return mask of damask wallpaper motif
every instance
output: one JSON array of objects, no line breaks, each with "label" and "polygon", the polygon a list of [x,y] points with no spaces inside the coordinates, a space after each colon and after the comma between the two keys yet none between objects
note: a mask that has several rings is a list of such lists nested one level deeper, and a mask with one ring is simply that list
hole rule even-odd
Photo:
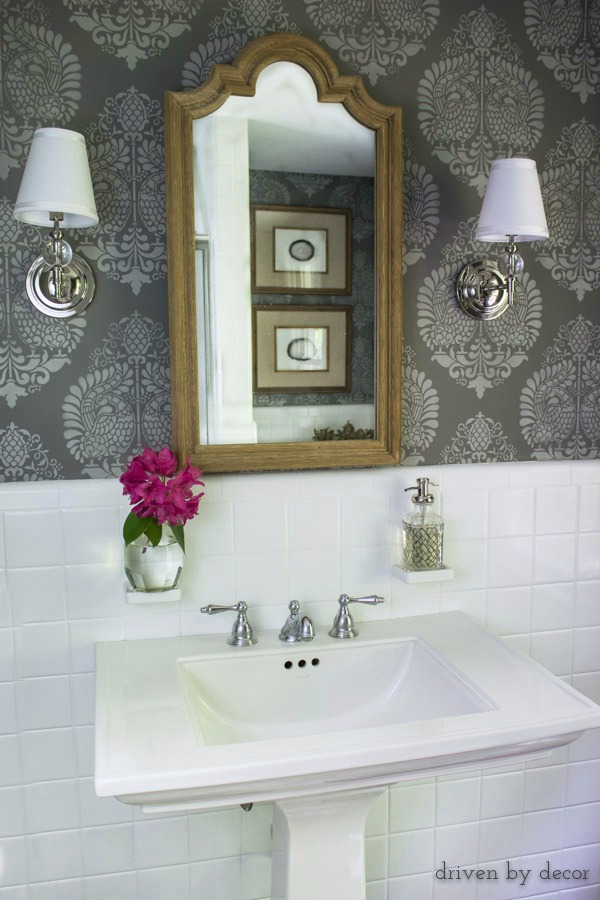
[{"label": "damask wallpaper motif", "polygon": [[[598,107],[600,84],[600,22],[597,3],[586,0],[508,0],[504,3],[427,0],[187,0],[6,0],[0,6],[2,102],[0,109],[0,230],[2,237],[0,292],[0,480],[26,480],[109,476],[118,473],[134,451],[169,441],[169,385],[162,100],[164,91],[193,87],[205,79],[213,63],[230,61],[247,41],[268,31],[296,31],[328,48],[343,73],[360,73],[376,100],[404,107],[405,195],[397,200],[404,213],[404,462],[412,464],[514,460],[599,458],[600,454],[600,154]],[[97,275],[97,297],[84,315],[64,323],[40,316],[24,295],[25,272],[38,250],[42,232],[12,220],[12,211],[33,130],[40,125],[72,128],[86,135],[100,220],[98,228],[75,235],[74,245],[91,260]],[[491,161],[498,155],[525,153],[537,159],[550,227],[550,240],[522,246],[526,268],[515,309],[493,323],[472,322],[456,310],[452,282],[463,262],[491,249],[473,240],[474,228]]]}]

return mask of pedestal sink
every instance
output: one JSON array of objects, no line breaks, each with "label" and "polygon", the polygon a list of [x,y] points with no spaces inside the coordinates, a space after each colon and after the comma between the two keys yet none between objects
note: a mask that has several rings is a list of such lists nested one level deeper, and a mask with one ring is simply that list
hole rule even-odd
[{"label": "pedestal sink", "polygon": [[275,631],[259,633],[258,646],[230,648],[222,635],[101,643],[96,646],[96,792],[151,811],[195,810],[267,801],[274,801],[273,900],[330,900],[334,896],[354,900],[364,899],[364,822],[370,802],[387,786],[401,780],[508,762],[546,753],[577,738],[584,730],[600,726],[600,708],[464,615],[456,612],[362,623],[358,638],[341,642],[324,634],[308,644],[282,645]]}]

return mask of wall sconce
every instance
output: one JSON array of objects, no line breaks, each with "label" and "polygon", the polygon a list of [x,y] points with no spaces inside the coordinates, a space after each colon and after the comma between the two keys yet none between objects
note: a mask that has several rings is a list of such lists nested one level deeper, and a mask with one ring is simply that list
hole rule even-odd
[{"label": "wall sconce", "polygon": [[459,304],[467,315],[474,318],[489,320],[501,316],[514,302],[515,282],[523,270],[523,259],[517,251],[517,243],[546,239],[549,235],[535,161],[518,157],[495,160],[492,165],[475,236],[477,240],[493,242],[506,242],[503,254],[497,262],[487,259],[476,261],[465,266],[459,274],[456,287]]},{"label": "wall sconce", "polygon": [[74,253],[63,235],[59,225],[75,228],[94,227],[98,222],[84,137],[80,133],[58,128],[40,128],[35,131],[13,214],[16,219],[39,227],[53,221],[53,227],[43,247],[42,255],[35,259],[27,273],[26,287],[29,298],[36,308],[46,315],[61,318],[73,316],[87,307],[93,298],[95,289],[95,280],[88,262]]}]

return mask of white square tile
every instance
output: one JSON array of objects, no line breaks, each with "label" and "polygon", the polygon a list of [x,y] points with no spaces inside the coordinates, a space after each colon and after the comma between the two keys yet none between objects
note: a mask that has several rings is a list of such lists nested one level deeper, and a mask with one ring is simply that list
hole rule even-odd
[{"label": "white square tile", "polygon": [[0,734],[10,734],[16,732],[16,714],[15,691],[14,683],[9,682],[4,683],[0,683]]},{"label": "white square tile", "polygon": [[313,549],[336,548],[340,546],[340,514],[338,497],[316,497],[305,499],[298,499],[288,502],[288,521],[289,549],[294,550],[308,550]]},{"label": "white square tile", "polygon": [[188,862],[188,820],[185,816],[144,821],[137,821],[134,826],[135,838],[135,856],[138,867],[143,868],[149,868],[153,866],[171,866]]},{"label": "white square tile", "polygon": [[74,878],[72,879],[39,883],[30,885],[29,890],[29,900],[87,900],[85,893],[84,882],[82,878]]},{"label": "white square tile", "polygon": [[508,467],[510,487],[551,486],[569,484],[571,479],[571,465],[564,462],[549,462],[530,461],[526,462],[511,463]]},{"label": "white square tile", "polygon": [[82,508],[62,510],[62,527],[64,532],[65,552],[65,560],[67,564],[106,563],[123,560],[123,548],[122,527],[125,516],[121,515],[118,509],[113,507]]},{"label": "white square tile", "polygon": [[63,566],[46,568],[14,569],[7,572],[7,585],[11,600],[13,620],[15,624],[24,624],[60,620],[66,618],[66,598]]},{"label": "white square tile", "polygon": [[0,838],[15,836],[22,834],[24,830],[23,809],[22,790],[21,786],[8,787],[0,788]]},{"label": "white square tile", "polygon": [[600,532],[600,485],[587,485],[580,488],[579,530]]},{"label": "white square tile", "polygon": [[583,533],[578,536],[577,559],[577,577],[580,579],[600,579],[600,533],[595,532],[591,533]]},{"label": "white square tile", "polygon": [[389,544],[390,538],[390,503],[377,496],[359,496],[342,497],[340,503],[341,545],[345,547],[357,546],[361,547],[384,544]]},{"label": "white square tile", "polygon": [[476,822],[479,818],[480,795],[481,789],[481,780],[478,776],[456,780],[438,781],[436,792],[436,825],[441,826],[458,824],[468,822]]},{"label": "white square tile", "polygon": [[[284,614],[287,603],[288,577],[286,553],[257,553],[255,554],[240,554],[235,557],[234,565],[236,589],[235,602],[245,601],[250,607],[273,605],[280,605]],[[250,621],[254,624],[252,617]]]},{"label": "white square tile", "polygon": [[575,625],[580,627],[600,625],[600,581],[586,581],[576,583]]},{"label": "white square tile", "polygon": [[571,582],[566,583],[548,584],[535,586],[532,591],[531,626],[532,631],[554,630],[570,628],[574,625],[575,597],[575,585]]},{"label": "white square tile", "polygon": [[190,877],[188,865],[173,867],[166,867],[147,869],[137,872],[137,887],[140,900],[190,900]]},{"label": "white square tile", "polygon": [[525,791],[524,808],[528,813],[552,808],[560,808],[564,805],[566,785],[566,765],[527,769],[525,775]]},{"label": "white square tile", "polygon": [[486,615],[486,626],[497,634],[502,635],[528,632],[530,627],[531,587],[520,587],[492,589],[487,591]]},{"label": "white square tile", "polygon": [[524,785],[524,771],[514,771],[506,774],[490,775],[483,775],[481,786],[481,819],[514,815],[523,811]]},{"label": "white square tile", "polygon": [[336,600],[342,590],[341,579],[341,554],[339,549],[289,551],[288,559],[289,596],[301,602],[325,601],[330,602]]},{"label": "white square tile", "polygon": [[386,788],[371,804],[367,816],[367,821],[365,827],[365,834],[369,837],[374,837],[379,834],[383,834],[387,835],[388,831],[389,800],[390,792],[390,788]]},{"label": "white square tile", "polygon": [[440,583],[441,592],[482,589],[486,586],[487,572],[488,542],[484,541],[454,540],[444,537],[443,562],[454,570],[454,579]]},{"label": "white square tile", "polygon": [[446,534],[456,540],[483,539],[488,536],[488,492],[484,490],[463,490],[457,491],[445,488],[441,496],[441,514],[444,520]]},{"label": "white square tile", "polygon": [[451,826],[437,827],[435,831],[435,856],[436,864],[446,860],[451,865],[467,865],[478,859],[479,829],[479,822],[458,824]]},{"label": "white square tile", "polygon": [[389,814],[389,828],[391,833],[409,831],[421,828],[433,828],[435,821],[435,782],[412,784],[408,783],[395,786],[390,791]]},{"label": "white square tile", "polygon": [[[432,900],[433,895],[432,874],[422,874],[418,875],[405,876],[401,878],[392,879],[388,879],[387,884],[387,896],[385,892],[380,900],[401,900]],[[367,893],[367,900],[371,899]],[[468,900],[468,898],[463,897],[462,900]],[[379,900],[378,896],[374,900]]]},{"label": "white square tile", "polygon": [[218,603],[229,605],[230,598],[235,596],[234,556],[195,556],[188,551],[181,580],[182,598],[180,607],[183,615],[186,611],[198,610],[200,606],[204,605],[213,600]]},{"label": "white square tile", "polygon": [[76,673],[93,672],[95,667],[94,652],[94,643],[101,641],[116,641],[125,639],[125,621],[121,618],[114,617],[103,619],[90,619],[74,620],[69,623],[69,633],[71,664],[71,672]]},{"label": "white square tile", "polygon": [[578,497],[578,489],[571,485],[553,487],[547,486],[537,487],[535,494],[535,534],[547,534],[570,533],[577,531]]},{"label": "white square tile", "polygon": [[122,562],[113,562],[106,564],[91,564],[67,566],[64,570],[69,619],[98,618],[122,615],[127,611],[122,586],[124,579]]},{"label": "white square tile", "polygon": [[573,580],[575,575],[576,539],[575,535],[566,534],[564,535],[550,535],[536,537],[534,541],[534,581],[539,582],[568,582]]},{"label": "white square tile", "polygon": [[563,841],[565,847],[575,847],[596,842],[600,833],[600,803],[595,802],[574,806],[568,806],[564,808],[563,829]]},{"label": "white square tile", "polygon": [[430,873],[432,869],[434,856],[434,829],[423,829],[417,831],[391,834],[389,838],[388,859],[388,865],[389,877],[399,877],[405,875],[424,873]]},{"label": "white square tile", "polygon": [[599,705],[600,705],[600,672],[588,673],[578,675],[573,675],[571,682],[574,688]]},{"label": "white square tile", "polygon": [[272,502],[233,503],[234,545],[236,553],[265,553],[285,550],[287,546],[286,521],[286,508],[283,501],[270,501]]},{"label": "white square tile", "polygon": [[73,725],[88,725],[94,723],[95,700],[95,677],[93,673],[89,674],[72,675],[70,680],[72,703],[72,711]]},{"label": "white square tile", "polygon": [[133,824],[94,827],[81,830],[83,849],[84,871],[85,875],[96,875],[135,869],[134,830]]},{"label": "white square tile", "polygon": [[40,676],[69,674],[69,652],[68,631],[66,622],[51,622],[18,626],[15,630],[15,660],[17,677],[22,678]]},{"label": "white square tile", "polygon": [[10,601],[7,583],[7,573],[5,569],[0,569],[0,627],[10,627],[12,624],[12,618]]},{"label": "white square tile", "polygon": [[227,555],[233,553],[233,504],[229,502],[222,502],[214,503],[202,502],[200,508],[199,515],[192,521],[186,525],[185,533],[186,537],[186,554],[202,556]]},{"label": "white square tile", "polygon": [[74,830],[49,832],[30,835],[27,840],[27,848],[29,864],[29,877],[32,882],[56,880],[74,878],[82,875],[81,832],[75,828]]},{"label": "white square tile", "polygon": [[522,585],[527,585],[531,583],[533,558],[533,543],[531,537],[501,538],[490,539],[488,543],[488,586],[491,588]]},{"label": "white square tile", "polygon": [[74,778],[77,774],[77,766],[73,731],[69,728],[55,729],[50,728],[39,731],[23,731],[20,736],[23,779],[25,783],[48,781],[52,779],[65,779]]},{"label": "white square tile", "polygon": [[577,674],[587,672],[594,672],[600,670],[600,626],[575,629],[573,637],[573,672]]},{"label": "white square tile", "polygon": [[18,740],[17,735],[9,735],[7,736],[0,736],[0,787],[8,786],[20,784],[21,779],[21,764]]},{"label": "white square tile", "polygon": [[13,643],[13,633],[11,628],[2,628],[0,631],[0,682],[9,682],[14,680],[15,674],[15,655]]},{"label": "white square tile", "polygon": [[[9,897],[8,887],[12,885],[26,885],[28,880],[27,867],[27,845],[24,837],[0,839],[0,888],[4,889]],[[28,900],[25,896],[17,900]]]},{"label": "white square tile", "polygon": [[125,621],[125,631],[126,639],[130,640],[165,637],[172,637],[180,635],[180,617],[178,611],[172,612],[174,604],[166,604],[154,603],[146,606],[142,604],[130,607]]},{"label": "white square tile", "polygon": [[560,850],[562,845],[562,809],[547,809],[540,812],[527,813],[522,819],[522,852],[525,854],[540,853]]},{"label": "white square tile", "polygon": [[137,893],[136,872],[123,872],[120,873],[88,877],[84,878],[85,890],[85,900],[130,900],[135,900]]},{"label": "white square tile", "polygon": [[343,549],[341,555],[341,576],[342,592],[358,597],[376,594],[385,598],[385,603],[372,606],[361,604],[354,604],[352,608],[352,615],[358,622],[372,618],[386,618],[391,616],[391,579],[388,547],[371,547],[363,548]]},{"label": "white square tile", "polygon": [[62,780],[30,784],[25,786],[23,790],[27,833],[35,833],[79,828],[80,823],[77,786],[76,780]]},{"label": "white square tile", "polygon": [[489,494],[490,511],[489,516],[489,529],[490,537],[511,537],[521,535],[531,535],[533,530],[534,512],[534,491],[530,488],[520,488],[518,489],[507,489],[491,490]]},{"label": "white square tile", "polygon": [[513,859],[518,858],[520,854],[522,834],[522,824],[520,815],[498,818],[492,818],[481,821],[479,831],[479,848],[477,858],[481,864],[498,858]]},{"label": "white square tile", "polygon": [[572,805],[600,801],[600,760],[596,759],[577,763],[572,763],[568,766],[567,773],[566,800],[567,805]]},{"label": "white square tile", "polygon": [[133,806],[123,803],[112,797],[99,797],[95,791],[93,778],[79,778],[79,802],[82,827],[119,824],[133,821],[134,813]]},{"label": "white square tile", "polygon": [[25,568],[43,566],[61,565],[64,561],[64,550],[63,535],[60,514],[58,510],[33,510],[25,512],[5,512],[5,536],[6,564],[8,568]]},{"label": "white square tile", "polygon": [[241,868],[239,860],[223,859],[216,858],[202,862],[193,863],[190,868],[191,897],[210,898],[210,900],[230,900],[241,896]]},{"label": "white square tile", "polygon": [[572,660],[572,634],[570,630],[544,632],[531,635],[530,650],[532,658],[547,668],[556,675],[562,676],[571,674]]},{"label": "white square tile", "polygon": [[21,730],[32,730],[57,727],[65,727],[71,725],[71,711],[69,678],[65,676],[53,676],[49,677],[28,679],[16,682],[17,710],[19,726]]},{"label": "white square tile", "polygon": [[242,811],[238,809],[211,812],[193,815],[189,817],[189,844],[190,860],[200,860],[204,861],[223,857],[238,856],[241,849],[241,821]]}]

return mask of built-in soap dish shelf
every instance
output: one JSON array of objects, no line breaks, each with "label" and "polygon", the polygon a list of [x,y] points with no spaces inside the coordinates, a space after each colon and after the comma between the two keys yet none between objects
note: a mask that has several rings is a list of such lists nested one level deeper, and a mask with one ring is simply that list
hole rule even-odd
[{"label": "built-in soap dish shelf", "polygon": [[176,588],[163,591],[145,591],[135,590],[129,583],[125,582],[123,586],[125,593],[125,599],[128,604],[147,604],[173,602],[179,602],[181,599],[181,588]]},{"label": "built-in soap dish shelf", "polygon": [[401,580],[408,584],[417,584],[431,582],[447,581],[453,579],[454,575],[453,569],[445,565],[438,569],[426,570],[408,570],[400,565],[392,565],[392,573]]}]

